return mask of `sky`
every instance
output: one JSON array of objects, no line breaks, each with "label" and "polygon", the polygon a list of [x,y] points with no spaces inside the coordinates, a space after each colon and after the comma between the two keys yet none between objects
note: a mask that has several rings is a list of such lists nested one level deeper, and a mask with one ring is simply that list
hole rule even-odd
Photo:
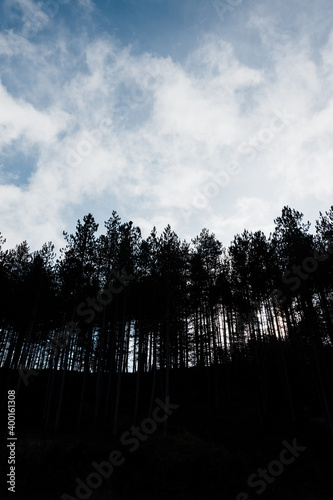
[{"label": "sky", "polygon": [[58,249],[65,246],[63,230],[73,233],[78,219],[91,212],[103,233],[104,223],[115,209],[124,223],[131,219],[147,238],[154,225],[160,234],[169,223],[181,239],[192,239],[207,227],[227,247],[235,235],[244,232],[262,230],[268,236],[285,204],[303,213],[312,224],[332,205],[333,125],[333,4],[331,0],[114,0],[3,0],[0,5],[0,231],[9,249],[27,239],[31,250],[38,250],[44,242],[52,241]]}]

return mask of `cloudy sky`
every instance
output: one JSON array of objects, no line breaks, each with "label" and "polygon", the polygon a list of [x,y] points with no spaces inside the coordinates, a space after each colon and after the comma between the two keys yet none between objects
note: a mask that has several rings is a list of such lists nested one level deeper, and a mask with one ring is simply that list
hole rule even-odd
[{"label": "cloudy sky", "polygon": [[206,227],[215,233],[225,246],[245,228],[253,231],[261,229],[268,235],[285,204],[304,213],[306,219],[314,223],[320,211],[328,210],[332,204],[333,126],[333,4],[330,0],[133,0],[2,0],[0,11],[0,229],[10,248],[26,239],[33,251],[51,239],[58,248],[64,245],[62,230],[73,232],[78,219],[91,211],[102,228],[115,209],[124,221],[133,220],[147,237],[154,224],[160,233],[169,222],[181,238],[191,239]]}]

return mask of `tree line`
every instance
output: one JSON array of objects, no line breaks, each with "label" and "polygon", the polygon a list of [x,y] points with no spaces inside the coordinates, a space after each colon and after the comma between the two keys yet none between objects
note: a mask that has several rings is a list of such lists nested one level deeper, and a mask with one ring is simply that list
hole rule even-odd
[{"label": "tree line", "polygon": [[[170,389],[170,374],[180,374],[193,367],[210,370],[213,375],[212,394],[217,408],[221,403],[222,396],[219,367],[229,370],[236,384],[237,368],[246,367],[254,378],[259,418],[263,418],[269,402],[270,371],[274,365],[292,417],[295,418],[294,382],[296,371],[304,380],[302,387],[309,386],[332,428],[330,392],[331,374],[328,367],[333,345],[333,294],[332,284],[333,262],[333,206],[316,220],[314,235],[310,231],[310,222],[303,222],[303,214],[286,206],[275,220],[275,229],[268,237],[262,232],[244,232],[236,236],[227,249],[207,228],[189,242],[181,240],[169,225],[158,235],[155,226],[147,238],[142,237],[141,230],[130,222],[122,222],[115,210],[105,224],[104,233],[97,236],[98,225],[91,213],[78,220],[74,234],[64,233],[65,245],[57,259],[52,242],[45,243],[40,250],[31,252],[26,240],[12,249],[3,250],[5,239],[0,233],[0,271],[1,317],[0,368],[16,370],[48,371],[48,384],[44,412],[46,423],[51,419],[54,379],[56,371],[62,374],[57,396],[55,425],[59,425],[63,398],[68,372],[83,373],[78,421],[82,420],[88,375],[95,374],[95,420],[96,424],[113,407],[115,433],[123,373],[130,372],[136,374],[137,385],[135,397],[134,421],[137,417],[141,378],[147,373],[151,374],[153,391],[157,373],[163,373],[164,392],[168,396]],[[231,397],[227,386],[225,398]]]}]

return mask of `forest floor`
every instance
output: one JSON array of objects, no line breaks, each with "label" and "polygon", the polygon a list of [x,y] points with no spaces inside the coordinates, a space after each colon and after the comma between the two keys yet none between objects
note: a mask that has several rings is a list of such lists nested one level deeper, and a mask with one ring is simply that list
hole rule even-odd
[{"label": "forest floor", "polygon": [[[89,422],[94,410],[94,380],[88,389],[91,399],[85,407],[85,418],[82,427],[77,427],[77,395],[70,391],[66,394],[60,430],[55,431],[53,425],[43,426],[42,413],[45,396],[46,374],[41,375],[27,387],[21,386],[17,401],[16,444],[16,496],[8,492],[2,483],[3,498],[14,498],[20,500],[73,500],[80,497],[86,500],[233,500],[333,500],[333,441],[326,423],[319,413],[298,402],[296,421],[291,420],[287,406],[277,398],[271,398],[271,402],[260,422],[257,404],[242,394],[235,394],[229,402],[221,396],[218,407],[205,388],[195,385],[197,379],[190,381],[191,391],[178,391],[170,402],[179,405],[168,418],[168,435],[163,437],[164,423],[157,423],[155,429],[148,426],[144,404],[140,409],[137,421],[142,439],[132,437],[134,383],[130,374],[124,376],[120,415],[117,434],[113,436],[108,422],[93,426]],[[111,451],[114,461],[112,473],[106,478],[97,475],[93,463],[109,462]],[[78,477],[87,486],[87,478],[94,471],[99,487],[81,487],[80,496],[76,490]],[[1,449],[1,482],[5,478],[7,449],[3,438]],[[0,371],[1,386],[5,388],[8,374]],[[258,477],[259,469],[269,469],[264,479]],[[77,374],[72,386],[78,388],[81,374]],[[1,417],[2,428],[6,426],[5,418]],[[282,456],[290,463],[281,464]],[[158,415],[164,414],[160,407]],[[291,450],[294,446],[294,458]]]}]

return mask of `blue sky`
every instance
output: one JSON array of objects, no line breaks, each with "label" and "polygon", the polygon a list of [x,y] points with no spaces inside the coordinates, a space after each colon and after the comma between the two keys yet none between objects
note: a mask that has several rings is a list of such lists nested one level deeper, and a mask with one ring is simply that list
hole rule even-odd
[{"label": "blue sky", "polygon": [[312,222],[332,205],[333,115],[333,5],[331,1],[203,0],[95,0],[3,0],[0,9],[0,228],[9,248],[26,239],[34,251],[50,239],[58,248],[64,245],[62,230],[73,232],[78,219],[91,211],[101,226],[115,209],[124,221],[133,220],[147,237],[154,224],[160,233],[169,222],[180,237],[190,239],[206,227],[215,233],[225,246],[245,228],[253,231],[261,229],[268,235],[274,228],[273,220],[285,204],[298,209]]}]

